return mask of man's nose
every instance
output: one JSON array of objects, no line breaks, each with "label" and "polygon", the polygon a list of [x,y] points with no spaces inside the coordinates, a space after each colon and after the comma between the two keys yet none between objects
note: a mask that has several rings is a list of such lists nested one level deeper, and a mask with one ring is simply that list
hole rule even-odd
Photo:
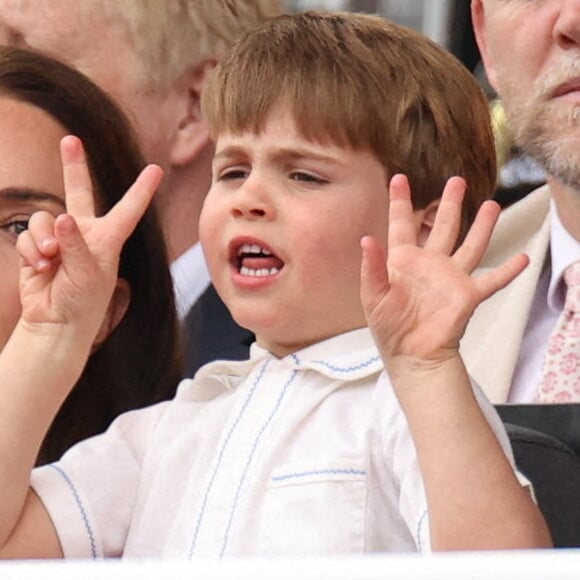
[{"label": "man's nose", "polygon": [[553,34],[555,40],[561,47],[566,49],[580,46],[580,0],[559,0],[559,6],[560,6],[557,18],[554,25]]}]

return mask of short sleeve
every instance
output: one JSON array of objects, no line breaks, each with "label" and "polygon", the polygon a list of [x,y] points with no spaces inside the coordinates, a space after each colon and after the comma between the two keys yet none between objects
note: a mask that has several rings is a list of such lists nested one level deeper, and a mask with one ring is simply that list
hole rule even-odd
[{"label": "short sleeve", "polygon": [[[400,513],[414,539],[417,549],[422,552],[431,552],[429,528],[429,518],[425,491],[416,450],[408,424],[387,376],[384,372],[379,380],[384,384],[379,386],[387,392],[387,407],[388,417],[385,423],[384,450],[386,459],[393,469],[394,474],[400,485],[399,505]],[[522,486],[532,488],[524,477],[515,471],[514,458],[509,440],[501,419],[480,388],[472,381],[474,395],[484,417],[490,426]]]},{"label": "short sleeve", "polygon": [[140,484],[142,463],[151,437],[159,420],[167,407],[167,402],[154,406],[126,413],[117,418],[105,433],[79,443],[66,452],[58,462],[37,468],[32,472],[31,485],[49,513],[58,535],[65,558],[85,558],[116,557],[122,554]]}]

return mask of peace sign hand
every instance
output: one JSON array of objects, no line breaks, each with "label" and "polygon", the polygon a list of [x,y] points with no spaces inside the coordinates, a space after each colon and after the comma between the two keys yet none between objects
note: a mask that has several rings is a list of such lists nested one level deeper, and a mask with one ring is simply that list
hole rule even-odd
[{"label": "peace sign hand", "polygon": [[20,286],[22,310],[21,321],[37,330],[49,331],[63,325],[69,325],[92,341],[101,324],[117,281],[120,255],[123,245],[145,212],[161,180],[162,170],[153,164],[144,169],[134,183],[114,207],[103,217],[95,217],[95,200],[88,167],[81,142],[75,136],[66,136],[61,142],[61,152],[67,213],[55,217],[46,212],[36,212],[30,219],[28,230],[19,235],[17,247],[22,259]]}]

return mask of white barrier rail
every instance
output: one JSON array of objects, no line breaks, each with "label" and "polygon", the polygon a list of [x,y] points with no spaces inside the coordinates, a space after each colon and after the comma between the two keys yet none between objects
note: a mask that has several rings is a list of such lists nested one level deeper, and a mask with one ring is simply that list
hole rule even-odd
[{"label": "white barrier rail", "polygon": [[411,555],[375,555],[330,559],[225,560],[221,562],[197,560],[189,562],[165,560],[148,560],[68,561],[64,562],[48,561],[20,561],[0,563],[0,580],[252,580],[476,580],[580,580],[580,550],[561,550],[437,554],[429,556]]}]

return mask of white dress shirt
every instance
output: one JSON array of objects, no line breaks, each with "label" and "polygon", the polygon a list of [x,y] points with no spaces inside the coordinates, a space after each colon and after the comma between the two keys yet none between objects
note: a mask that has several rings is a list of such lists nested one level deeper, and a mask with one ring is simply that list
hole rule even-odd
[{"label": "white dress shirt", "polygon": [[[53,519],[65,557],[166,557],[189,558],[330,556],[374,552],[430,550],[426,497],[411,434],[368,330],[360,328],[279,359],[254,344],[249,361],[218,361],[202,367],[195,378],[182,381],[175,400],[120,416],[106,433],[74,446],[59,462],[33,470],[32,485]],[[512,455],[500,419],[477,388],[477,399],[510,461]]]},{"label": "white dress shirt", "polygon": [[533,300],[517,363],[514,372],[512,385],[508,399],[508,403],[531,403],[535,401],[542,376],[542,368],[549,337],[564,306],[565,294],[565,285],[563,281],[563,274],[567,267],[580,259],[580,243],[571,236],[561,223],[553,199],[550,204],[550,253],[544,265]]},{"label": "white dress shirt", "polygon": [[211,282],[210,277],[201,245],[199,242],[193,246],[172,262],[170,266],[174,287],[177,312],[180,320],[183,320],[194,304],[203,293],[207,289]]}]

